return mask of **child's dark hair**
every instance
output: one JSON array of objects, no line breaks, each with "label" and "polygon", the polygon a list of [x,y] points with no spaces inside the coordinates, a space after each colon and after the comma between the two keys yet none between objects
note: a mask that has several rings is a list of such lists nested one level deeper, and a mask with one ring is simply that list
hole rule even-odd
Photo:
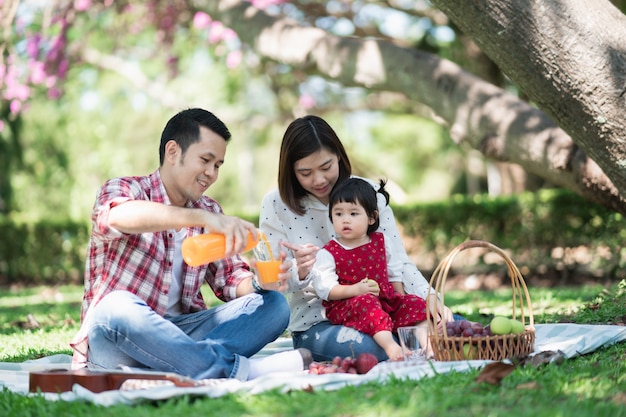
[{"label": "child's dark hair", "polygon": [[342,202],[357,204],[361,205],[365,210],[368,217],[375,219],[375,222],[369,226],[367,231],[368,235],[377,230],[380,223],[378,214],[377,193],[383,194],[388,205],[389,201],[389,193],[385,190],[386,180],[382,179],[379,180],[379,189],[375,190],[373,186],[365,180],[358,178],[349,178],[335,185],[329,197],[329,216],[332,223],[332,210],[335,204]]}]

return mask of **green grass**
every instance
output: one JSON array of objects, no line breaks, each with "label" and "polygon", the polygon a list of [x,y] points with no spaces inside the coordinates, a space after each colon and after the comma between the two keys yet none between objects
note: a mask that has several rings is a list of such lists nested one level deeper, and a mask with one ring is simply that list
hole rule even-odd
[{"label": "green grass", "polygon": [[[0,416],[114,416],[118,417],[165,416],[330,416],[347,417],[356,416],[433,417],[502,416],[565,417],[574,416],[615,417],[626,416],[626,343],[619,343],[584,356],[541,367],[518,367],[497,386],[474,381],[480,371],[438,375],[417,381],[393,379],[383,384],[373,383],[349,387],[334,391],[294,391],[286,393],[271,391],[255,395],[240,394],[211,399],[185,397],[133,406],[117,405],[107,408],[81,402],[48,401],[38,396],[24,396],[4,390],[0,395]],[[40,288],[0,292],[0,361],[20,362],[24,360],[57,353],[70,353],[68,342],[78,328],[81,288],[63,287],[54,292]],[[607,289],[599,287],[529,289],[536,323],[567,321],[581,323],[623,323],[626,315],[626,281]],[[511,295],[509,291],[452,291],[446,294],[446,303],[470,319],[484,321],[490,316],[511,307]],[[36,329],[22,328],[29,313],[42,325]]]}]

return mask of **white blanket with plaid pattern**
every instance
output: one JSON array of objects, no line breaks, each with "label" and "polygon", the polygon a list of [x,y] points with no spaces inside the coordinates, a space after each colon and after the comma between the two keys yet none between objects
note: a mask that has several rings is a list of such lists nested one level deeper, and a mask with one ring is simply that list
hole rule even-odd
[{"label": "white blanket with plaid pattern", "polygon": [[[128,383],[119,390],[94,393],[77,384],[74,385],[72,391],[61,393],[29,393],[29,372],[57,369],[70,369],[71,357],[67,355],[55,355],[40,359],[21,363],[0,363],[0,385],[12,391],[26,395],[42,395],[51,400],[82,400],[105,406],[116,404],[133,404],[145,401],[163,400],[174,397],[185,395],[201,396],[213,398],[227,394],[243,392],[253,394],[275,389],[285,392],[292,390],[312,389],[319,390],[334,390],[349,385],[355,385],[373,381],[383,382],[392,376],[399,378],[418,379],[452,371],[462,372],[480,368],[491,361],[478,360],[445,362],[429,361],[405,362],[382,362],[365,375],[339,374],[313,375],[305,371],[297,373],[275,373],[244,382],[232,379],[221,379],[205,380],[196,387],[177,387],[172,383],[158,384]],[[598,348],[611,345],[626,340],[626,327],[606,325],[552,324],[536,324],[535,354],[542,352],[561,352],[566,359],[592,352]],[[264,348],[257,356],[262,356],[293,348],[289,338],[280,338]]]}]

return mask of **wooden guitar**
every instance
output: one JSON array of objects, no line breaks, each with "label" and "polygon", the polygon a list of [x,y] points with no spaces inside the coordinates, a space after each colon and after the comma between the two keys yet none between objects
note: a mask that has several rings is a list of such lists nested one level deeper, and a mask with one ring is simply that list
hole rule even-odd
[{"label": "wooden guitar", "polygon": [[126,380],[148,380],[169,381],[173,383],[178,387],[192,387],[201,385],[198,381],[175,374],[147,372],[140,372],[132,373],[128,372],[102,371],[86,369],[72,370],[52,370],[37,372],[30,372],[29,377],[29,392],[61,392],[72,391],[73,384],[78,384],[93,392],[98,393],[110,390],[118,390]]}]

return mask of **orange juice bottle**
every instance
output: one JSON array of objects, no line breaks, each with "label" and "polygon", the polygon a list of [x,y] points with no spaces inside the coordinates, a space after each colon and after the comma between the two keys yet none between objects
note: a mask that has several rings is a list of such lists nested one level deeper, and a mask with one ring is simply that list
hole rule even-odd
[{"label": "orange juice bottle", "polygon": [[[225,235],[218,233],[207,233],[186,238],[183,242],[182,247],[182,255],[185,262],[189,265],[193,267],[209,263],[224,258],[226,249]],[[250,232],[244,252],[252,249],[258,242],[258,238],[255,240]],[[261,236],[260,233],[256,236]]]}]

